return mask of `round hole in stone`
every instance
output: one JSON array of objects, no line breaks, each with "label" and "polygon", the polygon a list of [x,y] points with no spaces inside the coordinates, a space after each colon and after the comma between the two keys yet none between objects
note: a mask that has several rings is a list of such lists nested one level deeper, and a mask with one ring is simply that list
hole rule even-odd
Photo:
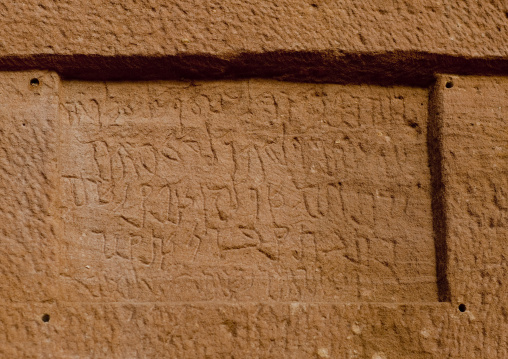
[{"label": "round hole in stone", "polygon": [[448,81],[447,83],[446,81],[446,88],[452,88],[454,85],[452,81]]},{"label": "round hole in stone", "polygon": [[43,314],[42,319],[42,321],[46,323],[50,321],[50,315],[48,314]]},{"label": "round hole in stone", "polygon": [[465,312],[466,310],[466,305],[462,303],[460,304],[459,304],[458,308],[460,312]]},{"label": "round hole in stone", "polygon": [[39,86],[40,82],[39,79],[35,78],[33,78],[30,80],[30,84],[35,87],[38,86]]}]

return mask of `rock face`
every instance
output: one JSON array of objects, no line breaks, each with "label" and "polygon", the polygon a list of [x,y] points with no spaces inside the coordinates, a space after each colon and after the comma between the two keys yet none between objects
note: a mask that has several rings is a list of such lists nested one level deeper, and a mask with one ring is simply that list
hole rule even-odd
[{"label": "rock face", "polygon": [[60,121],[61,136],[60,187],[64,233],[66,290],[70,300],[89,300],[213,301],[235,300],[278,301],[437,301],[434,242],[432,236],[430,181],[426,147],[427,91],[363,86],[292,84],[282,82],[246,80],[230,82],[194,83],[154,82],[129,84],[62,82]]},{"label": "rock face", "polygon": [[508,358],[508,100],[506,8],[501,2],[409,1],[359,2],[243,2],[137,1],[80,2],[72,1],[0,4],[0,107],[0,358]]},{"label": "rock face", "polygon": [[145,54],[151,56],[183,54],[212,54],[229,55],[243,52],[296,51],[326,51],[337,49],[344,53],[407,50],[455,55],[480,57],[508,55],[506,32],[508,4],[501,0],[472,1],[434,0],[409,1],[405,0],[362,1],[346,0],[339,2],[324,0],[309,1],[305,0],[252,0],[248,1],[228,0],[205,2],[193,0],[93,1],[65,0],[57,2],[34,0],[27,0],[22,3],[4,3],[1,8],[1,37],[0,54],[6,55],[56,54],[61,55],[87,54],[108,56]]}]

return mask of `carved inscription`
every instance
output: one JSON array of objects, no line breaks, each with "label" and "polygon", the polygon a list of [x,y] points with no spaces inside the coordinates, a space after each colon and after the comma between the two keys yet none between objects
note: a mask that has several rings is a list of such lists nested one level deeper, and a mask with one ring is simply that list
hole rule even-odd
[{"label": "carved inscription", "polygon": [[62,89],[60,166],[65,235],[63,242],[66,255],[60,274],[78,295],[69,299],[180,301],[184,300],[242,300],[429,301],[437,298],[426,143],[426,92],[413,89],[250,81],[189,83],[167,82],[131,83],[65,82]]}]

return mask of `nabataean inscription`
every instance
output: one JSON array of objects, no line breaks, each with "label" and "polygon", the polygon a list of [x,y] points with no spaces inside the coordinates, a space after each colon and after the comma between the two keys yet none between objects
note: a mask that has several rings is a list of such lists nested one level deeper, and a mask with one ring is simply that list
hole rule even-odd
[{"label": "nabataean inscription", "polygon": [[64,231],[61,273],[68,288],[68,300],[210,301],[214,300],[343,301],[435,301],[437,294],[426,138],[427,116],[427,90],[413,88],[303,84],[252,80],[248,81],[187,83],[181,82],[120,83],[66,82],[62,83],[60,164]]}]

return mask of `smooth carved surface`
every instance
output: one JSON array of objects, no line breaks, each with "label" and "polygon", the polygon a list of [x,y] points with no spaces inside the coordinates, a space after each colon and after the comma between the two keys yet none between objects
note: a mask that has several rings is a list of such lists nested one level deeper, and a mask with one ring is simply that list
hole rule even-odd
[{"label": "smooth carved surface", "polygon": [[131,83],[63,82],[60,103],[61,136],[60,159],[62,217],[64,224],[61,273],[66,301],[98,300],[191,301],[235,300],[318,301],[436,301],[437,295],[426,138],[427,116],[427,91],[418,89],[304,84],[254,80],[246,81],[189,83],[169,82]]}]

